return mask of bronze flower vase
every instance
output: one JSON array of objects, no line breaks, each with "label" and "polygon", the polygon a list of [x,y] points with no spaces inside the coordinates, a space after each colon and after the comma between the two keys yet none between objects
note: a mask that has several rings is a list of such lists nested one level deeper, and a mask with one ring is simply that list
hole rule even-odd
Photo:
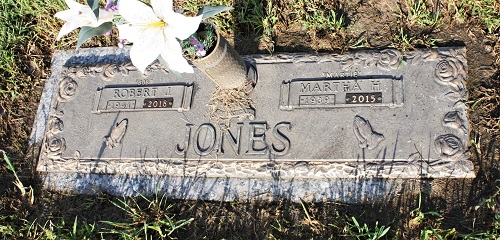
[{"label": "bronze flower vase", "polygon": [[216,36],[216,44],[213,50],[204,57],[202,58],[193,60],[193,64],[204,73],[222,89],[232,89],[242,87],[248,83],[255,84],[257,75],[254,67],[245,63],[242,58],[220,33],[214,25],[210,23],[202,23],[199,30],[203,30],[206,24],[212,25]]}]

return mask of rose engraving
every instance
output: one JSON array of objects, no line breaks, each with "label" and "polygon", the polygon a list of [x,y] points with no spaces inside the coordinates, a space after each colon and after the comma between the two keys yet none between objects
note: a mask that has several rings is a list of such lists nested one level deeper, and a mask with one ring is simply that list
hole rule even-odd
[{"label": "rose engraving", "polygon": [[452,61],[448,60],[441,60],[437,65],[435,70],[435,74],[438,79],[443,82],[450,82],[457,78],[458,72],[458,68],[456,64]]},{"label": "rose engraving", "polygon": [[161,70],[165,72],[165,73],[169,73],[169,69],[168,69],[164,66],[158,62],[154,62],[154,63],[148,66],[143,73],[143,75],[147,76],[149,74],[153,72]]},{"label": "rose engraving", "polygon": [[431,61],[433,61],[439,58],[439,54],[437,49],[416,49],[413,51],[404,53],[405,62],[415,65],[420,64]]},{"label": "rose engraving", "polygon": [[64,128],[64,126],[63,122],[60,118],[56,117],[51,117],[48,124],[49,128],[52,133],[57,133],[61,132]]},{"label": "rose engraving", "polygon": [[76,74],[79,77],[84,77],[88,75],[93,76],[93,77],[97,76],[97,74],[102,72],[102,70],[103,70],[101,66],[86,66],[79,68]]},{"label": "rose engraving", "polygon": [[435,148],[436,152],[440,155],[441,160],[452,161],[460,160],[464,153],[464,147],[459,138],[454,135],[450,134],[445,134],[447,135],[442,135],[438,137],[435,141]]},{"label": "rose engraving", "polygon": [[65,141],[65,139],[52,136],[51,136],[47,139],[46,146],[46,150],[48,155],[53,158],[55,157],[59,157],[66,148]]},{"label": "rose engraving", "polygon": [[104,67],[104,72],[103,70],[102,76],[103,80],[107,81],[111,81],[114,76],[119,72],[118,66],[115,64],[109,64]]},{"label": "rose engraving", "polygon": [[402,60],[402,56],[400,52],[396,50],[388,49],[380,51],[379,58],[377,64],[377,66],[385,70],[396,69],[400,64]]},{"label": "rose engraving", "polygon": [[336,60],[334,61],[339,62],[340,66],[343,71],[347,71],[351,69],[353,66],[355,62],[353,58],[349,56],[340,58],[338,57],[334,59]]},{"label": "rose engraving", "polygon": [[[109,64],[94,66],[69,66],[62,72],[67,76],[80,78],[90,76],[94,77],[100,75],[104,81],[111,81],[113,77],[120,73],[124,76],[128,76],[130,71],[138,71],[131,63],[112,63],[114,64]],[[153,67],[148,70],[150,71],[160,69],[160,67]],[[151,65],[160,65],[159,63],[155,63]]]},{"label": "rose engraving", "polygon": [[456,89],[460,90],[464,88],[462,82],[465,77],[463,76],[465,71],[463,64],[456,58],[450,57],[445,59],[438,62],[435,68],[435,75],[437,82],[443,85],[449,85],[456,88]]},{"label": "rose engraving", "polygon": [[59,85],[59,93],[60,101],[65,101],[72,97],[76,93],[76,89],[78,86],[78,84],[71,78],[67,77],[63,79]]}]

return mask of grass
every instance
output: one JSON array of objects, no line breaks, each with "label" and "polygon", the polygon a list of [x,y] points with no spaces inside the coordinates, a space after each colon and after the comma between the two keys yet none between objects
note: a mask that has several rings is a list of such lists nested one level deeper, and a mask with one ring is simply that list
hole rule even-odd
[{"label": "grass", "polygon": [[0,30],[0,76],[3,80],[0,84],[0,93],[14,98],[19,93],[26,83],[22,78],[19,78],[19,74],[23,71],[22,67],[25,63],[19,60],[18,53],[22,52],[22,46],[26,46],[28,42],[33,36],[32,30],[33,26],[34,14],[36,14],[36,10],[26,3],[12,0],[4,0],[0,6],[0,20],[3,24]]},{"label": "grass", "polygon": [[295,8],[296,10],[295,14],[298,16],[298,20],[302,25],[309,33],[313,33],[327,30],[335,32],[347,27],[344,17],[337,9],[330,9],[337,6],[329,6],[327,7],[321,6],[320,1],[297,1]]},{"label": "grass", "polygon": [[375,224],[374,228],[372,229],[366,224],[360,225],[358,221],[355,217],[351,217],[352,223],[353,224],[349,223],[346,227],[345,225],[344,230],[347,233],[346,236],[350,237],[354,236],[357,239],[366,239],[375,240],[380,239],[386,235],[390,229],[390,226],[388,227],[383,226],[379,227],[377,221]]},{"label": "grass", "polygon": [[154,198],[150,199],[141,195],[139,200],[143,200],[146,204],[143,208],[136,198],[120,200],[117,202],[112,202],[115,206],[125,212],[128,218],[128,222],[100,221],[110,226],[112,228],[106,228],[105,233],[115,234],[124,239],[162,239],[171,238],[172,235],[176,230],[181,229],[193,221],[193,218],[188,219],[174,220],[174,216],[169,216],[168,212],[172,207],[172,205],[166,205],[167,198],[164,194],[160,198],[157,193]]},{"label": "grass", "polygon": [[404,0],[400,5],[397,15],[399,28],[397,32],[395,32],[393,37],[391,47],[404,51],[408,51],[413,49],[417,46],[431,47],[435,46],[436,39],[432,38],[431,34],[436,31],[443,24],[440,11],[437,7],[432,7],[434,1],[416,0]]},{"label": "grass", "polygon": [[40,1],[42,0],[2,0],[0,7],[0,20],[2,23],[0,30],[0,75],[5,80],[0,83],[0,92],[9,96],[14,97],[19,94],[23,88],[27,87],[23,75],[27,70],[28,66],[26,62],[32,53],[32,49],[34,42],[41,41],[49,46],[54,36],[54,33],[50,34],[45,30],[61,26],[51,16],[57,11],[62,10],[65,5],[62,1],[56,0]]},{"label": "grass", "polygon": [[[102,235],[98,232],[95,223],[89,224],[84,221],[78,221],[78,216],[75,216],[73,221],[68,221],[68,222],[63,219],[57,220],[55,221],[49,220],[42,225],[37,223],[37,221],[32,222],[27,229],[25,229],[26,234],[25,237],[30,238],[34,238],[49,239],[53,240],[58,239],[75,239],[73,240],[82,239],[95,239]],[[26,222],[27,224],[30,222]]]},{"label": "grass", "polygon": [[303,30],[310,34],[312,38],[322,38],[322,36],[338,37],[342,37],[347,29],[348,25],[340,9],[339,4],[334,1],[326,4],[324,1],[312,0],[306,0],[304,1],[296,1],[291,9],[294,17],[294,21],[298,22]]},{"label": "grass", "polygon": [[477,17],[483,21],[486,26],[488,33],[493,33],[500,28],[500,2],[496,0],[467,0],[465,5],[469,5],[472,11],[472,15]]},{"label": "grass", "polygon": [[[2,214],[0,216],[0,234],[4,239],[13,238],[61,239],[92,239],[110,237],[117,235],[124,239],[162,239],[171,238],[172,233],[179,229],[181,229],[193,221],[193,218],[187,219],[174,220],[174,216],[169,213],[173,205],[167,205],[167,199],[165,195],[148,198],[141,195],[139,198],[134,198],[118,199],[117,201],[109,200],[117,209],[123,211],[125,214],[124,222],[105,220],[90,223],[86,220],[78,220],[78,215],[73,216],[73,221],[65,221],[64,217],[57,219],[49,219],[42,223],[38,219],[28,220],[28,216],[22,213],[21,206],[12,213],[8,215],[9,210],[6,206],[0,207]],[[34,194],[32,186],[26,188],[21,181],[11,161],[4,151],[2,151],[4,162],[13,177],[13,184],[20,194],[22,200],[27,200],[27,204],[33,207],[34,201]]]},{"label": "grass", "polygon": [[[422,195],[423,194],[419,193],[418,204],[417,208],[416,208],[409,213],[412,217],[409,223],[416,225],[425,225],[420,231],[420,239],[430,239],[434,238],[441,239],[447,239],[454,236],[456,232],[455,228],[449,229],[441,229],[441,225],[442,215],[435,211],[430,211],[422,212]],[[435,219],[431,219],[432,216]]]},{"label": "grass", "polygon": [[[149,197],[73,196],[41,190],[31,168],[27,140],[43,82],[48,77],[51,54],[56,49],[72,49],[76,43],[76,34],[71,34],[58,43],[54,39],[62,23],[53,18],[54,13],[66,7],[62,0],[1,0],[0,11],[0,145],[3,149],[0,170],[0,239],[98,239],[102,238],[145,239],[171,238],[244,239],[335,239],[339,238],[360,239],[495,239],[500,235],[499,190],[496,179],[500,179],[498,162],[500,125],[498,113],[500,83],[498,65],[493,65],[497,72],[491,76],[480,75],[477,67],[485,63],[484,55],[496,59],[500,54],[500,44],[497,40],[500,33],[500,2],[495,0],[452,0],[434,1],[402,0],[390,8],[375,1],[364,1],[368,8],[358,10],[363,4],[347,1],[300,0],[296,1],[276,0],[236,0],[176,1],[177,7],[185,9],[186,14],[195,14],[201,4],[222,4],[234,6],[234,10],[211,19],[229,39],[235,42],[241,53],[272,53],[276,51],[320,51],[337,52],[361,46],[371,48],[370,39],[380,38],[393,47],[406,51],[418,46],[433,47],[455,39],[454,34],[472,50],[468,52],[470,88],[471,141],[479,177],[471,182],[445,181],[446,191],[431,190],[431,194],[408,193],[389,202],[358,205],[335,203],[294,203],[283,201],[269,203],[255,202],[214,202],[175,200],[159,195]],[[116,36],[92,39],[85,47],[115,45]],[[484,44],[482,35],[491,42],[493,52],[483,52]],[[368,23],[355,29],[354,24],[366,16],[361,14],[368,14]],[[393,18],[374,18],[387,11]],[[448,199],[455,194],[465,194],[457,199]],[[377,37],[378,30],[384,33]],[[434,180],[433,187],[440,182]]]},{"label": "grass", "polygon": [[424,27],[428,26],[433,27],[438,27],[442,25],[442,22],[440,18],[440,14],[439,10],[434,11],[427,6],[428,2],[432,1],[416,0],[405,0],[404,3],[405,7],[407,10],[407,15],[405,19],[407,26],[415,26]]},{"label": "grass", "polygon": [[415,37],[411,37],[401,28],[399,34],[394,35],[391,46],[392,47],[396,49],[402,50],[403,52],[408,51],[414,49],[414,43]]},{"label": "grass", "polygon": [[[215,16],[210,18],[210,21],[217,25],[219,29],[222,33],[226,33],[230,34],[234,33],[235,28],[234,27],[235,22],[232,17],[233,12],[227,11],[219,14]],[[185,12],[185,14],[192,15],[196,15],[201,7],[198,0],[186,0],[184,1],[174,1],[174,4],[178,4],[177,9],[183,9]],[[205,0],[203,5],[218,5],[233,6],[235,1],[228,0],[210,0],[206,1]]]},{"label": "grass", "polygon": [[14,177],[14,184],[20,192],[21,193],[21,197],[25,197],[29,198],[29,201],[32,205],[34,201],[33,189],[30,185],[30,187],[25,187],[19,178],[15,169],[12,163],[6,153],[2,150],[0,150],[1,153],[2,151],[3,158],[5,162],[7,165],[7,169],[11,172]]}]

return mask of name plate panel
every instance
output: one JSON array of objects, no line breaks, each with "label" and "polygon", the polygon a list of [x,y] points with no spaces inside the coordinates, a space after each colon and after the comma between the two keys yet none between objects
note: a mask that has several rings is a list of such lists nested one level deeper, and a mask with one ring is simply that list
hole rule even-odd
[{"label": "name plate panel", "polygon": [[144,86],[107,86],[96,91],[93,107],[93,113],[113,112],[132,111],[147,111],[170,110],[175,110],[180,112],[189,110],[191,105],[193,86],[183,85],[160,85],[156,86],[152,85]]},{"label": "name plate panel", "polygon": [[402,107],[404,102],[403,95],[403,79],[394,77],[392,78],[348,79],[337,80],[323,79],[318,80],[314,79],[297,79],[282,83],[281,91],[280,110],[292,110],[298,108],[334,108],[357,107],[369,106],[372,107]]}]

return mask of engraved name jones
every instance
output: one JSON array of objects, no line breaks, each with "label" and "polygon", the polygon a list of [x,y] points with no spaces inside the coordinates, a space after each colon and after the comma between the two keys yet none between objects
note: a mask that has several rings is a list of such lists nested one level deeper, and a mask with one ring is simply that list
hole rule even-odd
[{"label": "engraved name jones", "polygon": [[[179,155],[186,155],[188,151],[192,151],[201,156],[207,155],[215,151],[223,155],[227,150],[228,144],[233,152],[238,156],[242,154],[249,155],[265,155],[269,153],[279,156],[287,154],[290,150],[291,144],[290,140],[287,135],[291,130],[292,126],[290,122],[279,122],[271,130],[267,122],[263,121],[258,122],[250,122],[246,124],[241,122],[236,124],[236,131],[226,130],[217,132],[216,127],[210,123],[204,123],[198,126],[191,124],[186,124],[185,129],[185,133],[183,142],[179,143],[175,146],[175,152]],[[247,137],[243,138],[244,134]],[[247,149],[242,150],[242,147]]]}]

